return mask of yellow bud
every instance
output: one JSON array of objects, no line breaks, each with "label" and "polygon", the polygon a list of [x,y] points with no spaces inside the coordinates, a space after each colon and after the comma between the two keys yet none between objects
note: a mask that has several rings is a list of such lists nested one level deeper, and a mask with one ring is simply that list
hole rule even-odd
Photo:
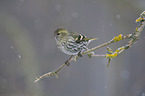
[{"label": "yellow bud", "polygon": [[137,23],[141,21],[143,19],[140,17],[137,19],[136,20]]}]

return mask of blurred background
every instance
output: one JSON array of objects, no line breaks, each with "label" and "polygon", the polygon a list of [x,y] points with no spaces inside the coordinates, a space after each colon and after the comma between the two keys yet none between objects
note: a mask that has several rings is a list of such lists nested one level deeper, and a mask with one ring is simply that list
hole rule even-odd
[{"label": "blurred background", "polygon": [[[107,68],[107,59],[102,57],[94,57],[89,59],[86,55],[76,61],[78,62],[71,62],[71,65],[68,67],[64,67],[59,73],[58,80],[54,77],[45,78],[36,83],[33,82],[36,77],[45,73],[56,69],[64,63],[69,57],[69,56],[61,52],[57,49],[55,40],[51,37],[54,31],[59,27],[63,27],[73,32],[77,32],[85,35],[89,37],[95,37],[100,38],[96,41],[92,42],[88,47],[91,48],[108,41],[122,33],[124,35],[134,32],[135,28],[137,25],[135,22],[136,18],[138,18],[140,13],[145,10],[145,0],[0,0],[0,96],[145,96],[145,56],[144,58],[145,50],[144,52],[145,46],[145,32],[143,31],[138,42],[130,48],[111,61],[109,68]],[[123,40],[123,41],[109,45],[114,51],[117,48],[127,44],[128,40]],[[106,47],[94,51],[97,54],[104,54],[107,52]]]}]

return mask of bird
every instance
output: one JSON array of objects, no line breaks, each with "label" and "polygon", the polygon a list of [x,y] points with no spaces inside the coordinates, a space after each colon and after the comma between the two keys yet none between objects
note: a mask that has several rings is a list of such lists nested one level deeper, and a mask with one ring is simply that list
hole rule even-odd
[{"label": "bird", "polygon": [[[56,41],[57,45],[57,48],[64,53],[68,55],[71,55],[71,57],[75,55],[79,55],[77,56],[82,57],[82,52],[86,51],[87,50],[89,49],[87,47],[90,42],[97,39],[98,38],[88,38],[84,35],[78,34],[80,33],[72,32],[71,32],[66,29],[62,28],[58,28],[58,29],[54,31],[54,37]],[[68,59],[65,63],[65,64],[69,66]]]}]

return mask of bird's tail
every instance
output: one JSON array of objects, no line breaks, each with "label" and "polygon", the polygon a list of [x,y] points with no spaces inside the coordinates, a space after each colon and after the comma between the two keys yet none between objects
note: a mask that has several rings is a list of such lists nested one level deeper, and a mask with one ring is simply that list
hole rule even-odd
[{"label": "bird's tail", "polygon": [[99,39],[97,38],[90,38],[91,41]]},{"label": "bird's tail", "polygon": [[99,38],[90,38],[88,42],[89,44],[92,40],[93,41],[97,39]]}]

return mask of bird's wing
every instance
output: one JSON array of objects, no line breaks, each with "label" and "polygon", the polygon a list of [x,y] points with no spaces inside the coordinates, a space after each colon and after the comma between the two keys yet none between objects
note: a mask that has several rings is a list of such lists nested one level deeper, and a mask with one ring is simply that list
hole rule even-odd
[{"label": "bird's wing", "polygon": [[83,35],[76,33],[70,32],[70,35],[74,38],[76,43],[85,42],[91,39],[92,38],[88,38],[84,35]]}]

